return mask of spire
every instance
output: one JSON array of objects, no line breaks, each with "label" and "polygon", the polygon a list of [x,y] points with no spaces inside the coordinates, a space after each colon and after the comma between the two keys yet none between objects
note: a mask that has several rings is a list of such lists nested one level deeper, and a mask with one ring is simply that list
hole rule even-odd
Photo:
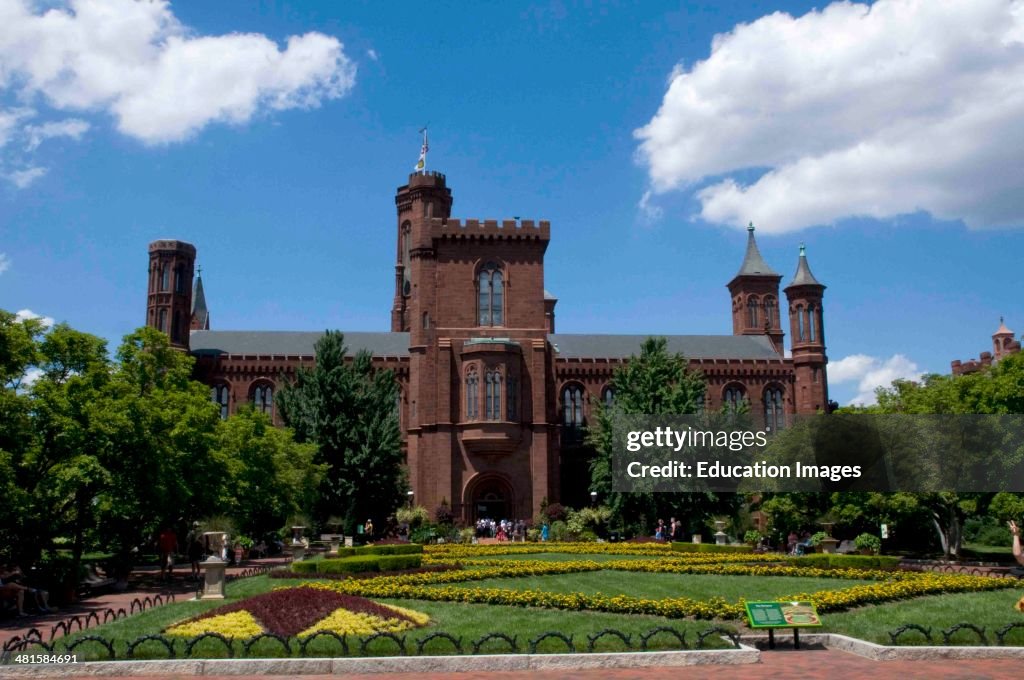
[{"label": "spire", "polygon": [[748,227],[748,238],[747,247],[743,262],[739,271],[736,276],[778,276],[778,274],[766,263],[761,255],[757,246],[754,234],[755,227],[751,222]]},{"label": "spire", "polygon": [[797,270],[791,283],[787,287],[807,285],[823,286],[813,275],[809,267],[806,256],[806,247],[801,243],[799,253],[799,261]]},{"label": "spire", "polygon": [[1006,327],[1003,316],[1000,316],[1000,324],[999,328],[994,335],[995,336],[1008,335],[1012,337],[1014,334],[1014,332]]},{"label": "spire", "polygon": [[194,285],[192,303],[192,322],[191,327],[195,330],[209,330],[209,314],[205,298],[201,275],[201,266],[198,270],[198,274]]}]

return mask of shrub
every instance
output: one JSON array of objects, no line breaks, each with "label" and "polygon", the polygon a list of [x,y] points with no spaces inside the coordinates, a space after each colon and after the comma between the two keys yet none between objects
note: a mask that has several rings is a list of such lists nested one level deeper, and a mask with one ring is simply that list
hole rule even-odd
[{"label": "shrub", "polygon": [[531,542],[538,542],[541,534],[541,530],[536,528],[527,529],[526,534],[527,540]]},{"label": "shrub", "polygon": [[316,562],[318,572],[327,573],[354,573],[380,570],[380,558],[377,556],[359,556],[337,559],[328,559],[320,560]]},{"label": "shrub", "polygon": [[803,556],[787,558],[787,562],[793,566],[804,568],[835,569],[874,569],[891,570],[896,569],[902,559],[897,556],[878,556],[827,554],[813,554]]},{"label": "shrub", "polygon": [[398,508],[395,513],[396,520],[401,524],[408,524],[411,531],[429,522],[429,514],[426,508],[422,506],[415,506],[413,507],[406,507]]},{"label": "shrub", "polygon": [[566,522],[560,520],[556,521],[553,521],[549,529],[549,540],[555,542],[567,541],[570,537]]},{"label": "shrub", "polygon": [[753,547],[749,545],[723,545],[704,543],[695,544],[687,543],[675,542],[671,544],[672,551],[687,553],[729,553],[733,554],[742,553],[752,553]]},{"label": "shrub", "polygon": [[404,555],[396,555],[382,556],[378,558],[379,571],[414,569],[422,566],[422,555],[406,554]]},{"label": "shrub", "polygon": [[443,501],[434,511],[435,522],[440,525],[445,526],[449,526],[453,524],[454,520],[454,515],[446,502]]},{"label": "shrub", "polygon": [[476,532],[475,528],[467,527],[459,531],[459,542],[465,544],[471,544],[475,536]]},{"label": "shrub", "polygon": [[869,550],[876,553],[881,549],[881,539],[873,534],[865,533],[861,533],[854,541],[854,546],[860,550]]},{"label": "shrub", "polygon": [[359,547],[354,549],[354,555],[396,555],[419,554],[423,554],[423,545],[412,543],[405,543],[403,544],[379,545],[368,545]]},{"label": "shrub", "polygon": [[809,540],[810,545],[815,546],[819,546],[825,539],[829,537],[827,533],[823,531],[819,531],[812,535]]},{"label": "shrub", "polygon": [[543,510],[543,514],[552,522],[563,521],[566,519],[567,511],[565,507],[559,503],[554,503],[549,505]]},{"label": "shrub", "polygon": [[291,562],[291,571],[297,574],[308,574],[317,572],[317,560],[301,560],[303,561]]},{"label": "shrub", "polygon": [[761,539],[761,534],[757,531],[752,529],[745,532],[743,539],[745,543],[753,545],[757,544]]}]

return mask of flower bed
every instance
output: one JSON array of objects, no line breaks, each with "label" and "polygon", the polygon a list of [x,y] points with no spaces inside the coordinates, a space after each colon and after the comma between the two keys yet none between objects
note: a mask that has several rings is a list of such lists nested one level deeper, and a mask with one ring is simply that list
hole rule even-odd
[{"label": "flower bed", "polygon": [[552,553],[573,554],[642,555],[660,555],[667,556],[672,554],[671,546],[667,543],[607,543],[585,542],[576,543],[554,542],[520,543],[477,545],[445,544],[425,546],[424,553],[429,560],[483,557],[498,555]]},{"label": "flower bed", "polygon": [[285,637],[309,634],[318,630],[331,630],[340,634],[355,633],[392,632],[425,625],[428,619],[425,615],[400,608],[379,604],[358,596],[330,590],[316,590],[304,587],[276,590],[213,609],[187,621],[169,626],[165,632],[170,636],[193,636],[208,632],[218,633],[230,638],[247,638],[262,633],[271,633]]}]

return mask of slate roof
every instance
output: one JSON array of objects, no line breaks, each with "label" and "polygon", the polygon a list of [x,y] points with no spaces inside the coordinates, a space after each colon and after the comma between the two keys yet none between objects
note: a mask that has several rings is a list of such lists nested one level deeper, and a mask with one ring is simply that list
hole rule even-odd
[{"label": "slate roof", "polygon": [[748,228],[748,239],[747,246],[743,262],[739,271],[736,276],[780,276],[765,261],[760,253],[755,240],[754,231],[754,226],[751,224]]},{"label": "slate roof", "polygon": [[209,329],[209,314],[206,302],[201,276],[196,277],[196,280],[193,291],[193,300],[191,312],[192,316],[196,318],[201,328],[205,330]]},{"label": "slate roof", "polygon": [[[190,347],[193,354],[283,355],[314,356],[314,344],[322,336],[323,332],[295,331],[193,331],[190,336]],[[344,332],[344,339],[350,355],[365,349],[378,356],[408,356],[409,334],[400,332]]]},{"label": "slate roof", "polygon": [[[666,336],[668,352],[683,353],[687,358],[700,359],[781,359],[767,336],[698,335]],[[558,348],[558,358],[579,358],[583,357],[606,358],[628,358],[633,355],[639,355],[643,343],[650,335],[597,335],[575,334],[552,334],[547,337]]]},{"label": "slate roof", "polygon": [[791,283],[786,288],[795,286],[806,285],[811,285],[822,286],[812,273],[809,267],[806,256],[806,248],[801,244],[799,259],[798,268]]}]

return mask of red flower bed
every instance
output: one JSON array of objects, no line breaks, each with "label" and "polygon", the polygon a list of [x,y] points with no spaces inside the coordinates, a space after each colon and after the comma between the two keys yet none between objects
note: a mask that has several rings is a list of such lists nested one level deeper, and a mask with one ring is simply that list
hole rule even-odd
[{"label": "red flower bed", "polygon": [[299,587],[272,591],[213,609],[196,618],[198,620],[244,610],[252,614],[268,632],[287,637],[296,635],[300,632],[309,628],[315,623],[340,608],[359,613],[365,613],[385,619],[400,619],[416,623],[410,618],[362,597],[342,594],[326,590]]}]

